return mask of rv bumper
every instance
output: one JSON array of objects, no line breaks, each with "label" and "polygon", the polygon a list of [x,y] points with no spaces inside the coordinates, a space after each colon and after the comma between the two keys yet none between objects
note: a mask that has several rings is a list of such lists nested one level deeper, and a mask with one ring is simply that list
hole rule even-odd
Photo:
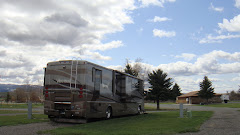
[{"label": "rv bumper", "polygon": [[80,110],[56,110],[48,109],[44,109],[44,114],[45,114],[51,117],[64,117],[68,118],[75,117],[85,117],[85,109],[83,110],[84,109]]}]

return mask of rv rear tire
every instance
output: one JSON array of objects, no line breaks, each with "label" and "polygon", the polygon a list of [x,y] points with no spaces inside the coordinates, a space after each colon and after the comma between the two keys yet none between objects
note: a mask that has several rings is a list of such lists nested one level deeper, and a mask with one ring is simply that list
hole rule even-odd
[{"label": "rv rear tire", "polygon": [[106,111],[106,119],[110,119],[112,116],[112,111],[111,107],[108,107]]},{"label": "rv rear tire", "polygon": [[138,110],[137,114],[140,114],[141,112],[141,106],[138,106],[137,112]]}]

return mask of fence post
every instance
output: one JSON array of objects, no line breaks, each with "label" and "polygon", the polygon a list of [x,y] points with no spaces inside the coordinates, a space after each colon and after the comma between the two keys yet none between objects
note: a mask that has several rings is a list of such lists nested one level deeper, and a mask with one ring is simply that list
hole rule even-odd
[{"label": "fence post", "polygon": [[32,102],[30,101],[28,101],[28,119],[32,119]]},{"label": "fence post", "polygon": [[180,103],[179,106],[180,114],[180,118],[183,118],[183,103]]}]

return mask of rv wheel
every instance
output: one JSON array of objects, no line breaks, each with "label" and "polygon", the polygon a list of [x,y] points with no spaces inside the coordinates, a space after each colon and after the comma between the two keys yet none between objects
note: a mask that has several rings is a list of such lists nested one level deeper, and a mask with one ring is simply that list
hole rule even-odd
[{"label": "rv wheel", "polygon": [[140,114],[141,112],[141,106],[138,106],[138,109],[137,112],[138,110],[137,114]]},{"label": "rv wheel", "polygon": [[112,111],[111,107],[108,107],[106,111],[106,119],[110,119],[112,116]]}]

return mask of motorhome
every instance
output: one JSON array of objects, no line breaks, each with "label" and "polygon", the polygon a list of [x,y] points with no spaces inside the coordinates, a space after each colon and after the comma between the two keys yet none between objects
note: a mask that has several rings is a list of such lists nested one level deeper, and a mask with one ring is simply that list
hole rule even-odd
[{"label": "motorhome", "polygon": [[87,61],[81,60],[62,60],[48,63],[45,69],[44,78],[44,85],[43,92],[45,97],[44,106],[44,114],[48,115],[51,120],[57,121],[83,123],[87,122],[88,119],[95,118],[104,118],[109,119],[114,116],[117,116],[133,114],[139,114],[144,111],[143,84],[143,80],[122,72],[115,70],[109,69]]}]

